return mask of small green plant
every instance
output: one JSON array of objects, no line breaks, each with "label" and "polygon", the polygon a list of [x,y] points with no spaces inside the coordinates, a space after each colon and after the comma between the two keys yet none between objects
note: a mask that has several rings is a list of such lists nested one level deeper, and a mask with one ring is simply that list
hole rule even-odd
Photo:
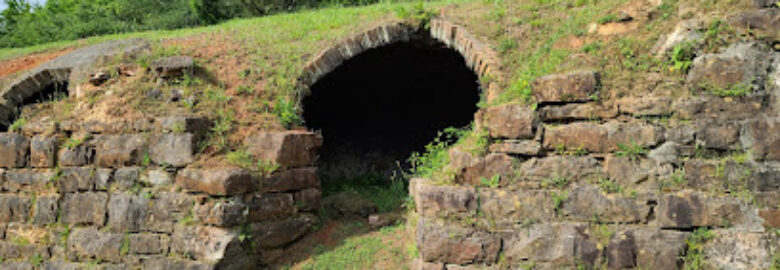
[{"label": "small green plant", "polygon": [[27,121],[26,118],[18,118],[20,119],[16,119],[8,129],[11,132],[21,132],[22,129],[25,124],[26,126]]},{"label": "small green plant", "polygon": [[669,70],[673,72],[686,73],[690,69],[694,55],[693,50],[693,45],[690,43],[683,43],[674,46],[670,58],[670,65]]},{"label": "small green plant", "polygon": [[36,253],[34,256],[30,257],[29,262],[31,264],[36,268],[41,266],[44,261],[44,259],[41,254]]},{"label": "small green plant", "polygon": [[252,87],[246,85],[242,85],[238,87],[237,92],[240,95],[250,95],[254,92],[253,91]]},{"label": "small green plant", "polygon": [[619,143],[617,145],[619,149],[616,153],[617,156],[624,157],[628,157],[632,161],[637,161],[647,153],[646,149],[640,145],[636,143],[632,138],[628,145]]},{"label": "small green plant", "polygon": [[598,19],[598,23],[600,24],[604,24],[612,22],[618,21],[618,17],[614,14],[609,14],[603,16]]},{"label": "small green plant", "polygon": [[505,36],[500,39],[499,44],[498,51],[503,54],[511,51],[516,48],[517,48],[517,42],[515,38],[509,36]]},{"label": "small green plant", "polygon": [[750,84],[746,83],[739,83],[726,87],[719,87],[708,82],[704,82],[699,85],[700,88],[717,96],[722,97],[741,97],[746,96],[752,93],[752,88]]},{"label": "small green plant", "polygon": [[686,240],[687,248],[687,252],[683,258],[685,270],[695,270],[704,269],[706,263],[704,260],[703,249],[704,251],[704,244],[708,241],[714,236],[712,232],[707,228],[697,228]]},{"label": "small green plant", "polygon": [[248,151],[242,150],[228,152],[226,156],[228,161],[232,164],[248,170],[254,173],[264,176],[268,176],[277,170],[280,166],[276,163],[272,161],[266,161],[257,159],[252,156]]},{"label": "small green plant", "polygon": [[151,156],[148,150],[146,150],[143,155],[142,157],[141,164],[143,168],[149,167],[152,163]]},{"label": "small green plant", "polygon": [[555,176],[544,179],[541,184],[542,187],[545,188],[553,187],[561,189],[565,188],[569,183],[569,179],[565,176],[555,175]]},{"label": "small green plant", "polygon": [[595,54],[596,53],[602,48],[602,44],[601,43],[597,41],[597,42],[590,43],[583,46],[581,49],[582,52]]},{"label": "small green plant", "polygon": [[85,142],[92,138],[90,134],[87,134],[77,138],[73,137],[67,139],[63,146],[64,147],[68,149],[73,149],[80,146]]},{"label": "small green plant", "polygon": [[483,186],[491,188],[498,188],[500,183],[500,176],[498,175],[494,175],[494,176],[488,179],[489,178],[482,177],[480,178],[480,182],[482,185]]},{"label": "small green plant", "polygon": [[130,246],[129,235],[126,233],[123,238],[122,245],[121,243],[120,250],[120,254],[124,256],[128,254],[129,254],[130,248]]},{"label": "small green plant", "polygon": [[452,143],[456,142],[459,138],[464,136],[469,131],[466,129],[459,129],[451,127],[442,130],[432,142],[425,146],[425,152],[417,152],[413,153],[408,160],[411,166],[410,170],[413,175],[428,178],[441,171],[449,162],[449,156],[447,150]]},{"label": "small green plant", "polygon": [[598,185],[601,190],[606,193],[622,193],[623,191],[623,187],[619,185],[619,184],[612,180],[604,178],[604,179],[599,180]]},{"label": "small green plant", "polygon": [[614,233],[605,223],[598,222],[591,226],[591,231],[592,229],[593,234],[598,241],[599,243],[602,247],[606,247]]},{"label": "small green plant", "polygon": [[552,200],[553,198],[554,210],[554,211],[557,216],[562,208],[563,204],[566,200],[567,200],[569,195],[567,191],[562,191],[564,192],[558,193],[553,191],[551,194]]},{"label": "small green plant", "polygon": [[395,12],[398,17],[402,19],[410,21],[414,24],[417,24],[420,28],[428,29],[429,27],[430,20],[435,17],[436,13],[433,11],[426,9],[423,2],[417,2],[411,9],[407,9],[404,7],[400,7],[396,8]]},{"label": "small green plant", "polygon": [[302,121],[296,107],[294,103],[290,101],[286,98],[277,98],[274,103],[273,108],[273,113],[277,116],[279,120],[282,125],[288,128],[300,124]]}]

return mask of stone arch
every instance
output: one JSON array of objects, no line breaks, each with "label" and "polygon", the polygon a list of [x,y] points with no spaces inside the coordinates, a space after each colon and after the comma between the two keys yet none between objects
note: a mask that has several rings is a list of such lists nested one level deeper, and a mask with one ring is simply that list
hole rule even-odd
[{"label": "stone arch", "polygon": [[303,85],[300,99],[307,127],[321,131],[326,140],[320,151],[319,175],[325,179],[354,178],[365,173],[391,175],[400,167],[405,168],[405,160],[411,153],[424,150],[424,146],[434,140],[438,132],[447,127],[463,127],[474,121],[481,93],[490,99],[501,77],[496,55],[491,49],[461,27],[447,21],[434,19],[428,29],[418,29],[399,23],[387,24],[356,34],[323,51],[305,66],[300,81]]},{"label": "stone arch", "polygon": [[[367,50],[380,47],[398,42],[409,41],[416,29],[402,23],[389,23],[354,35],[321,52],[304,66],[300,81],[304,89],[304,95],[308,95],[309,88],[321,78],[335,69],[348,60]],[[489,102],[496,98],[500,88],[499,84],[505,79],[501,71],[497,54],[492,48],[478,39],[463,27],[443,19],[432,19],[429,23],[428,34],[434,39],[443,43],[460,53],[465,60],[467,65],[487,85],[482,85],[482,89],[486,92],[486,97]]]},{"label": "stone arch", "polygon": [[67,91],[69,95],[74,95],[78,90],[78,83],[86,82],[96,69],[109,62],[116,57],[133,58],[150,51],[150,47],[147,41],[142,39],[129,39],[125,40],[110,41],[78,49],[54,59],[24,73],[0,91],[0,130],[5,130],[15,119],[21,107],[29,104],[41,102],[36,98],[46,95],[51,91]]}]

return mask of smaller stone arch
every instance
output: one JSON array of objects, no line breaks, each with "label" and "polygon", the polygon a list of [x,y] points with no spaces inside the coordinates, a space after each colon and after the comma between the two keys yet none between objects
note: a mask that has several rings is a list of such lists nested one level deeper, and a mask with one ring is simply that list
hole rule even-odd
[{"label": "smaller stone arch", "polygon": [[54,88],[58,91],[66,91],[70,94],[77,92],[78,83],[87,81],[96,69],[117,57],[123,57],[134,58],[151,50],[147,41],[142,39],[129,39],[127,40],[110,41],[78,49],[47,62],[23,74],[0,91],[0,130],[6,129],[14,120],[21,106],[38,102],[36,98],[46,94]]},{"label": "smaller stone arch", "polygon": [[[311,86],[324,76],[351,58],[367,50],[391,44],[397,42],[407,42],[419,31],[413,27],[403,23],[396,22],[380,26],[354,35],[321,52],[304,66],[300,80],[303,87],[303,96],[308,95]],[[428,29],[424,33],[429,34],[430,37],[443,43],[457,51],[463,56],[466,63],[483,82],[482,88],[489,102],[496,98],[500,90],[500,84],[504,79],[497,55],[493,49],[470,33],[463,27],[444,19],[431,19]]]}]

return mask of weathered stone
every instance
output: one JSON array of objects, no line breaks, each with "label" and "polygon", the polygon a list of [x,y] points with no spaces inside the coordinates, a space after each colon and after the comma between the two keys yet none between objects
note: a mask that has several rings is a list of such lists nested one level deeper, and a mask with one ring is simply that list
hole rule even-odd
[{"label": "weathered stone", "polygon": [[249,214],[248,218],[250,222],[257,222],[272,219],[280,219],[288,217],[295,213],[295,209],[292,194],[286,193],[269,193],[253,197],[249,210]]},{"label": "weathered stone", "polygon": [[600,253],[597,247],[596,241],[586,234],[587,225],[583,224],[569,223],[553,223],[549,224],[533,224],[530,228],[516,232],[506,240],[506,249],[503,254],[506,260],[514,263],[526,261],[545,262],[557,267],[566,266],[572,266],[578,263],[586,265],[594,265]]},{"label": "weathered stone", "polygon": [[195,142],[193,134],[189,133],[176,134],[170,133],[155,135],[150,144],[150,157],[153,162],[157,164],[163,164],[178,167],[186,166],[194,161],[194,151],[196,140]]},{"label": "weathered stone", "polygon": [[167,254],[171,238],[165,234],[130,234],[127,239],[130,253],[133,254],[149,255],[150,254]]},{"label": "weathered stone", "polygon": [[194,116],[173,116],[169,117],[161,118],[161,124],[163,132],[184,133],[184,132],[193,134],[196,140],[198,140],[203,137],[208,130],[211,125],[211,121],[204,117]]},{"label": "weathered stone", "polygon": [[696,137],[697,141],[704,147],[712,149],[725,150],[735,150],[740,148],[739,142],[740,128],[741,128],[739,124],[734,122],[728,122],[702,120],[695,122],[696,130],[697,128]]},{"label": "weathered stone", "polygon": [[568,198],[563,202],[561,211],[562,215],[572,220],[584,222],[591,221],[595,215],[605,222],[614,223],[638,223],[644,221],[650,212],[650,206],[645,204],[641,204],[618,194],[603,194],[596,185],[584,185],[577,188],[570,192]]},{"label": "weathered stone", "polygon": [[620,186],[633,189],[637,188],[650,189],[657,188],[658,182],[666,179],[669,175],[673,173],[673,167],[669,164],[661,164],[649,159],[632,160],[628,157],[621,157],[612,155],[608,155],[605,159],[604,166],[604,172],[606,176]]},{"label": "weathered stone", "polygon": [[[713,269],[771,269],[773,255],[770,247],[772,244],[766,234],[760,233],[753,233],[736,230],[716,230],[712,239],[705,243],[703,249],[703,261],[707,262],[707,265]],[[777,252],[777,246],[774,246],[774,252]]]},{"label": "weathered stone", "polygon": [[575,103],[570,104],[566,104],[559,106],[544,106],[539,109],[540,120],[553,122],[558,121],[582,120],[603,119],[613,118],[617,116],[618,112],[614,106],[600,105],[589,103],[581,104]]},{"label": "weathered stone", "polygon": [[458,183],[474,185],[481,185],[483,181],[486,181],[494,177],[499,177],[499,183],[504,186],[510,182],[510,178],[514,177],[515,170],[515,159],[505,154],[499,154],[493,153],[473,163],[469,166],[463,169],[463,171],[458,173],[455,180]]},{"label": "weathered stone", "polygon": [[310,231],[315,224],[317,220],[315,216],[308,214],[303,214],[283,220],[277,221],[267,221],[251,224],[252,236],[255,246],[262,248],[272,248],[279,247],[292,242],[298,239]]},{"label": "weathered stone", "polygon": [[25,167],[29,151],[29,142],[26,138],[19,134],[13,133],[0,133],[0,153],[4,153],[0,157],[0,167],[7,168],[12,168]]},{"label": "weathered stone", "polygon": [[5,259],[27,259],[32,258],[38,255],[45,259],[50,257],[50,255],[46,246],[35,244],[20,244],[12,243],[4,241],[0,241],[0,256]]},{"label": "weathered stone", "polygon": [[294,205],[298,207],[298,211],[314,211],[319,209],[321,196],[322,194],[320,190],[315,188],[310,188],[312,189],[307,189],[299,191],[294,194]]},{"label": "weathered stone", "polygon": [[551,128],[549,127],[545,129],[545,134],[543,144],[546,149],[555,149],[561,146],[567,149],[576,149],[580,148],[592,152],[605,152],[609,150],[608,139],[608,131],[604,126],[590,123],[572,123],[572,124]]},{"label": "weathered stone", "polygon": [[[232,200],[224,201],[219,201],[214,200],[195,206],[194,211],[195,216],[204,224],[222,227],[232,227],[241,224],[244,220],[244,212],[247,207],[243,204]],[[293,195],[287,194],[291,197]]]},{"label": "weathered stone", "polygon": [[95,138],[96,154],[96,165],[103,167],[110,167],[114,168],[128,166],[141,165],[143,161],[144,155],[148,154],[147,143],[144,135],[103,135]]},{"label": "weathered stone", "polygon": [[553,219],[555,214],[554,203],[548,191],[538,190],[528,190],[506,191],[499,189],[481,189],[478,193],[476,200],[467,204],[477,204],[478,211],[475,211],[470,214],[460,215],[465,219],[482,216],[476,219],[476,223],[486,227],[490,227],[500,230],[522,228],[523,224],[533,221],[545,221]]},{"label": "weathered stone", "polygon": [[615,151],[620,150],[619,145],[631,146],[636,145],[645,148],[649,148],[657,145],[663,141],[665,132],[663,128],[659,126],[640,121],[636,122],[621,122],[614,121],[603,124],[608,133],[608,142],[606,145],[606,150]]},{"label": "weathered stone", "polygon": [[619,99],[616,103],[621,114],[628,114],[636,117],[649,116],[664,116],[672,114],[672,100],[668,97],[659,97],[653,96],[651,97],[631,97]]},{"label": "weathered stone", "polygon": [[32,223],[38,225],[47,225],[56,222],[57,215],[58,211],[58,204],[59,196],[55,195],[41,195],[36,197],[32,219]]},{"label": "weathered stone", "polygon": [[120,251],[123,241],[123,234],[106,233],[99,231],[93,227],[86,227],[84,228],[74,228],[68,237],[67,243],[68,245],[68,251],[74,253],[75,256],[83,260],[90,260],[94,259],[117,263],[121,262],[122,256]]},{"label": "weathered stone", "polygon": [[[687,84],[695,88],[710,88],[729,89],[741,84],[752,89],[757,86],[753,86],[754,80],[761,78],[766,75],[768,62],[760,61],[768,57],[759,49],[757,44],[750,44],[740,43],[731,46],[722,53],[718,54],[705,54],[694,59],[692,67],[687,76]],[[758,84],[764,83],[758,80]]]},{"label": "weathered stone", "polygon": [[57,158],[59,166],[66,167],[84,166],[91,164],[94,154],[94,150],[89,146],[85,144],[81,144],[70,148],[64,148],[60,149],[59,153]]},{"label": "weathered stone", "polygon": [[10,170],[5,173],[5,177],[6,181],[2,185],[4,190],[12,192],[25,191],[35,191],[45,189],[50,182],[55,179],[56,173],[49,170],[35,170],[24,169],[20,170]]},{"label": "weathered stone", "polygon": [[187,168],[180,171],[176,178],[176,184],[188,191],[197,192],[203,192],[212,195],[239,195],[249,192],[254,189],[252,175],[248,172],[240,168],[224,167],[222,168],[215,168],[203,169]]},{"label": "weathered stone", "polygon": [[423,179],[412,179],[410,183],[410,191],[414,199],[417,211],[421,216],[430,217],[460,215],[471,215],[476,214],[476,207],[477,203],[475,189],[468,187],[461,187],[442,185],[433,185],[427,182],[431,180]]},{"label": "weathered stone", "polygon": [[686,241],[689,233],[675,231],[646,229],[648,230],[637,230],[633,232],[637,248],[636,257],[636,266],[643,269],[678,269],[682,266],[681,257],[685,251],[687,246]]},{"label": "weathered stone", "polygon": [[701,30],[704,29],[704,24],[701,20],[691,19],[689,20],[685,20],[678,23],[673,31],[667,35],[660,37],[652,50],[658,57],[666,57],[676,46],[687,44],[694,44],[698,42],[702,39],[702,35]]},{"label": "weathered stone", "polygon": [[506,140],[490,145],[489,150],[492,152],[512,154],[518,155],[531,156],[535,156],[540,154],[542,149],[540,142],[533,140]]},{"label": "weathered stone", "polygon": [[745,136],[742,137],[742,143],[745,147],[750,149],[753,158],[757,160],[780,161],[780,118],[770,118],[762,117],[750,122],[745,129]]},{"label": "weathered stone", "polygon": [[417,244],[423,261],[430,262],[461,264],[481,263],[492,264],[497,261],[499,251],[501,247],[501,239],[494,235],[484,232],[476,231],[472,228],[468,228],[451,225],[446,225],[436,221],[423,218],[420,218],[417,228]]},{"label": "weathered stone", "polygon": [[122,193],[113,193],[108,204],[108,225],[113,232],[138,232],[140,229],[147,215],[147,205],[149,204],[149,200],[140,195],[136,195],[128,192]]},{"label": "weathered stone", "polygon": [[671,141],[667,141],[658,147],[649,151],[647,157],[656,162],[656,164],[668,164],[677,163],[682,154],[681,145],[675,142]]},{"label": "weathered stone", "polygon": [[637,264],[636,259],[638,253],[636,240],[632,231],[623,231],[612,236],[606,248],[607,266],[610,269],[622,269],[635,267]]},{"label": "weathered stone", "polygon": [[401,214],[397,213],[389,212],[391,213],[383,213],[373,214],[369,215],[368,220],[369,225],[373,228],[379,228],[395,224],[402,219]]},{"label": "weathered stone", "polygon": [[473,155],[468,151],[466,151],[459,147],[455,146],[448,150],[449,162],[446,166],[446,170],[452,172],[459,172],[463,170],[467,167],[478,161],[478,158]]},{"label": "weathered stone", "polygon": [[[731,25],[737,29],[749,29],[753,34],[765,36],[769,39],[777,40],[780,38],[780,34],[777,30],[777,25],[780,24],[780,11],[777,9],[768,8],[766,9],[750,10],[735,14],[726,19]],[[754,0],[754,2],[762,1],[761,6],[770,6],[777,4],[771,0]]]},{"label": "weathered stone", "polygon": [[780,229],[780,209],[768,209],[766,210],[762,210],[759,212],[759,216],[764,220],[764,224],[766,227]]},{"label": "weathered stone", "polygon": [[106,206],[108,199],[107,193],[68,193],[63,196],[61,208],[61,222],[67,224],[86,224],[100,226],[104,224],[106,213]]},{"label": "weathered stone", "polygon": [[483,118],[483,123],[489,132],[491,137],[495,138],[518,139],[530,139],[534,137],[536,128],[538,124],[538,119],[534,111],[526,105],[518,104],[507,104],[504,105],[488,107],[485,111]]},{"label": "weathered stone", "polygon": [[742,202],[735,198],[710,198],[703,194],[688,190],[672,194],[661,197],[655,210],[656,214],[656,224],[664,228],[684,229],[698,227],[727,227],[744,228],[750,230],[762,230],[761,225],[762,221],[757,215],[757,211],[751,210]]},{"label": "weathered stone", "polygon": [[274,174],[267,178],[263,179],[262,184],[262,190],[265,192],[281,192],[295,190],[299,190],[311,188],[316,188],[320,186],[320,183],[317,177],[316,168],[310,167],[308,168],[302,168],[292,169],[274,173]]},{"label": "weathered stone", "polygon": [[321,134],[303,131],[286,131],[282,132],[258,132],[251,135],[244,140],[249,152],[256,157],[267,162],[273,162],[283,167],[290,168],[310,166],[314,164],[317,156],[317,150],[322,144],[323,140]]},{"label": "weathered stone", "polygon": [[731,98],[711,97],[705,96],[680,100],[675,102],[674,108],[676,115],[679,119],[717,119],[721,121],[749,119],[761,114],[767,107],[765,103],[766,95],[759,93],[748,96],[739,98]]},{"label": "weathered stone", "polygon": [[31,208],[31,200],[29,197],[9,194],[0,194],[0,221],[5,223],[10,222],[24,222],[29,216]]},{"label": "weathered stone", "polygon": [[200,226],[194,226],[192,227],[177,227],[172,237],[171,246],[171,251],[203,261],[214,263],[227,258],[231,260],[240,258],[230,258],[229,256],[236,250],[243,253],[240,241],[235,233],[228,229],[214,227]]},{"label": "weathered stone", "polygon": [[690,144],[694,141],[695,129],[693,125],[683,124],[677,125],[671,125],[666,128],[665,137],[667,142],[671,142],[683,145]]},{"label": "weathered stone", "polygon": [[173,183],[173,176],[168,172],[164,170],[160,169],[153,170],[149,170],[146,175],[146,177],[141,179],[141,181],[151,184],[153,186],[165,186]]},{"label": "weathered stone", "polygon": [[118,189],[125,190],[129,189],[139,182],[141,169],[137,167],[128,167],[124,168],[120,168],[115,171],[114,176],[114,180],[116,184]]},{"label": "weathered stone", "polygon": [[594,71],[583,71],[564,74],[557,74],[544,76],[536,80],[532,84],[533,91],[537,102],[566,102],[587,101],[591,100],[591,95],[596,93],[599,87],[599,74]]},{"label": "weathered stone", "polygon": [[142,230],[147,231],[165,233],[169,233],[173,232],[175,224],[190,215],[195,202],[193,197],[181,193],[167,192],[157,192],[151,200],[149,204],[148,212],[141,228]]},{"label": "weathered stone", "polygon": [[778,6],[775,0],[753,0],[753,3],[756,8],[765,8],[774,7]]},{"label": "weathered stone", "polygon": [[329,196],[323,199],[322,204],[324,209],[328,209],[334,214],[341,216],[357,216],[365,218],[371,214],[377,212],[377,206],[370,200],[353,191],[344,191],[335,195]]},{"label": "weathered stone", "polygon": [[173,56],[161,58],[156,60],[152,63],[151,68],[154,73],[156,77],[167,79],[175,79],[184,76],[192,76],[194,69],[194,61],[192,57],[186,56]]},{"label": "weathered stone", "polygon": [[51,168],[55,166],[55,155],[57,151],[57,137],[50,137],[39,135],[37,135],[32,138],[30,145],[30,167],[41,168]]},{"label": "weathered stone", "polygon": [[523,180],[538,182],[555,178],[566,178],[571,181],[581,181],[600,174],[601,170],[599,163],[595,158],[587,156],[578,157],[574,156],[552,156],[541,158],[533,158],[521,164],[519,170],[521,173]]},{"label": "weathered stone", "polygon": [[210,270],[214,268],[214,266],[210,264],[183,259],[179,259],[167,257],[152,257],[145,261],[144,259],[142,269],[155,270]]},{"label": "weathered stone", "polygon": [[62,175],[57,182],[59,192],[98,191],[107,190],[111,179],[111,169],[100,169],[85,167],[77,167],[75,168],[66,168],[62,170]]},{"label": "weathered stone", "polygon": [[32,264],[28,262],[20,261],[22,262],[6,262],[0,263],[0,269],[13,270],[33,270],[34,268]]}]

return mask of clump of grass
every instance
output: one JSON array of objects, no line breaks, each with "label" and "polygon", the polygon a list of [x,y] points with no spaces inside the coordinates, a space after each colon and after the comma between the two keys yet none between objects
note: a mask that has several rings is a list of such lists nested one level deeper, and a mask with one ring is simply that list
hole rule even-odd
[{"label": "clump of grass", "polygon": [[332,182],[336,184],[327,185],[323,187],[323,197],[331,196],[343,192],[353,192],[375,204],[380,212],[391,212],[399,210],[408,202],[409,198],[407,187],[407,183],[406,179],[389,177],[379,173],[367,173],[359,176],[342,178]]},{"label": "clump of grass", "polygon": [[26,118],[17,118],[8,129],[11,132],[21,132],[22,129],[24,125],[26,125],[27,122]]},{"label": "clump of grass", "polygon": [[624,144],[618,143],[617,145],[619,149],[616,153],[617,156],[623,157],[627,157],[633,162],[637,161],[646,154],[647,150],[645,148],[638,144],[632,139],[629,144]]},{"label": "clump of grass", "polygon": [[618,21],[618,16],[617,16],[614,14],[609,14],[603,16],[598,19],[598,23],[600,24],[604,24]]},{"label": "clump of grass", "polygon": [[598,185],[600,189],[604,192],[609,194],[612,193],[622,193],[623,191],[623,187],[613,180],[607,179],[603,179],[599,180]]},{"label": "clump of grass", "polygon": [[426,178],[430,178],[442,171],[445,166],[449,163],[449,156],[447,150],[452,144],[469,132],[467,129],[460,129],[451,127],[443,130],[438,135],[432,142],[425,146],[425,152],[420,153],[418,152],[413,153],[408,160],[411,166],[410,170],[412,175]]},{"label": "clump of grass", "polygon": [[707,228],[697,228],[686,240],[687,248],[687,252],[683,258],[685,270],[695,270],[704,269],[706,264],[703,253],[705,243],[714,237],[714,234]]},{"label": "clump of grass", "polygon": [[236,151],[232,151],[226,154],[226,159],[232,164],[237,166],[248,170],[254,173],[259,175],[266,176],[270,175],[276,171],[280,166],[276,163],[272,161],[267,161],[254,158],[248,151],[244,150],[238,150]]},{"label": "clump of grass", "polygon": [[87,134],[79,137],[74,137],[68,138],[64,144],[63,143],[63,147],[69,149],[73,149],[80,146],[91,138],[91,134]]},{"label": "clump of grass", "polygon": [[673,72],[685,73],[691,68],[692,60],[695,56],[694,52],[694,48],[692,43],[685,43],[675,45],[670,56],[670,65],[669,70]]},{"label": "clump of grass", "polygon": [[500,183],[500,175],[493,175],[495,176],[489,178],[483,177],[480,178],[480,184],[485,187],[494,188],[498,188]]},{"label": "clump of grass", "polygon": [[735,84],[725,87],[720,87],[708,82],[703,82],[698,86],[711,94],[721,97],[741,97],[746,96],[752,93],[752,88],[750,84],[746,83],[739,83]]},{"label": "clump of grass", "polygon": [[557,216],[561,210],[564,202],[567,200],[569,195],[567,191],[564,191],[560,193],[554,192],[551,192],[551,196],[553,200],[554,211],[556,215]]},{"label": "clump of grass", "polygon": [[558,175],[555,175],[555,176],[547,178],[542,181],[541,186],[544,188],[552,187],[562,189],[566,187],[569,184],[570,180],[566,177]]}]

